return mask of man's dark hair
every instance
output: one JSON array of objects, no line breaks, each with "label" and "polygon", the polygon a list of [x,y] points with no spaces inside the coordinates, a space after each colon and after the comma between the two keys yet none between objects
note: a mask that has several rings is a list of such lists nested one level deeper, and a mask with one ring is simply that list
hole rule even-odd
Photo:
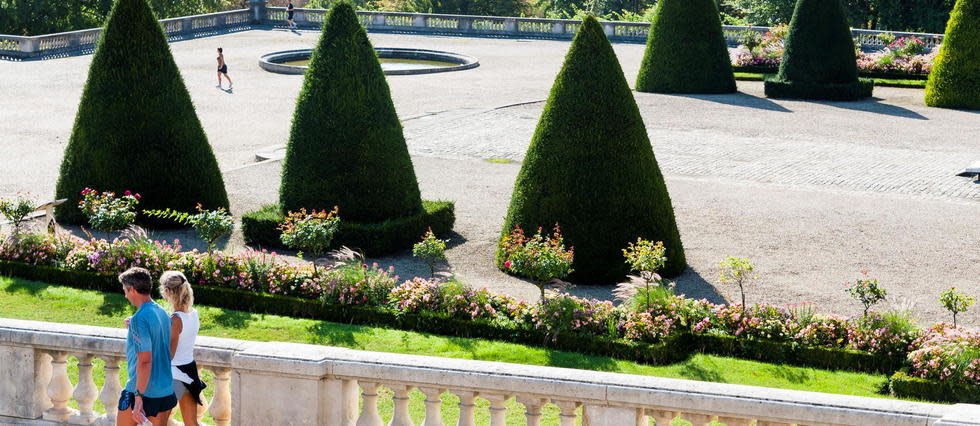
[{"label": "man's dark hair", "polygon": [[146,269],[138,267],[132,267],[120,274],[119,273],[118,279],[123,286],[132,288],[140,294],[149,295],[152,289],[152,278],[149,271]]}]

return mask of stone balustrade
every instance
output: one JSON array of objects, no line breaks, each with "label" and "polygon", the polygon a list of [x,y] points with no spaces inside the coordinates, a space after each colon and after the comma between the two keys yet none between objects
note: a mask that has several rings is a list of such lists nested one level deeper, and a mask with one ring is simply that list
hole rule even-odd
[{"label": "stone balustrade", "polygon": [[[369,31],[376,31],[492,37],[572,39],[581,21],[552,19],[407,13],[398,12],[358,11],[360,21]],[[249,0],[250,8],[231,11],[161,20],[161,25],[171,41],[251,28],[255,26],[284,25],[286,18],[285,8],[267,7],[265,0]],[[100,28],[38,36],[0,35],[0,58],[48,58],[93,51],[99,37]],[[602,21],[601,24],[608,38],[614,42],[642,43],[646,41],[650,24],[645,22]],[[296,9],[294,20],[302,28],[320,28],[327,11],[321,9]],[[852,33],[865,49],[880,49],[884,43],[877,37],[885,31],[853,29]],[[769,27],[746,26],[723,26],[723,34],[731,46],[737,45],[741,34],[746,31],[762,33],[769,31]],[[943,34],[889,32],[897,37],[917,36],[930,48],[941,45]]]},{"label": "stone balustrade", "polygon": [[[458,411],[458,425],[475,425],[478,412],[494,426],[512,423],[517,415],[532,426],[541,424],[543,410],[557,412],[560,425],[614,426],[665,425],[680,417],[697,426],[706,426],[715,421],[728,425],[856,425],[925,426],[980,425],[980,406],[963,404],[945,405],[775,389],[536,366],[359,351],[332,347],[272,342],[257,342],[201,337],[195,352],[199,364],[216,376],[209,384],[215,393],[207,411],[217,425],[312,425],[381,426],[385,424],[378,407],[380,390],[386,388],[394,395],[390,426],[411,426],[409,393],[416,389],[423,394],[424,426],[442,426],[444,413]],[[118,375],[125,342],[125,330],[119,329],[5,319],[0,319],[0,424],[56,424],[111,424],[120,388]],[[92,361],[95,357],[105,360],[105,383],[100,390],[94,383]],[[68,372],[68,357],[78,359],[78,383],[71,383]],[[93,409],[96,399],[103,402],[107,411],[101,414]],[[458,407],[449,407],[447,393],[458,396]],[[73,400],[78,409],[68,407]]]}]

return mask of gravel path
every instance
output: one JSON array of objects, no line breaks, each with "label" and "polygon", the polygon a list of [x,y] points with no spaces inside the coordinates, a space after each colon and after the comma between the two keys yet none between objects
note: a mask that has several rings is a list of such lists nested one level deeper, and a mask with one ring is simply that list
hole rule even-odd
[{"label": "gravel path", "polygon": [[[852,103],[802,102],[764,99],[760,83],[739,82],[740,94],[704,96],[635,95],[670,190],[691,269],[679,279],[679,288],[689,296],[734,301],[737,290],[717,284],[717,263],[727,255],[749,257],[757,264],[761,279],[748,290],[751,302],[794,303],[807,300],[842,314],[855,314],[859,308],[844,296],[842,283],[858,278],[860,269],[870,269],[899,301],[913,302],[924,321],[945,318],[934,300],[942,288],[954,285],[980,297],[980,226],[977,222],[980,185],[952,175],[978,157],[979,113],[928,108],[921,104],[922,90],[878,88],[875,99]],[[425,198],[455,200],[458,220],[449,255],[453,271],[468,283],[532,299],[536,291],[529,283],[502,274],[492,266],[492,255],[519,163],[495,164],[484,160],[496,157],[520,161],[569,43],[558,41],[462,38],[386,34],[371,34],[376,46],[447,50],[479,57],[482,66],[465,72],[388,78]],[[276,200],[279,163],[251,166],[255,151],[285,142],[301,78],[262,72],[255,62],[260,53],[312,46],[314,32],[250,31],[175,43],[171,46],[223,171],[236,214]],[[47,198],[51,194],[91,57],[80,56],[46,61],[0,63],[0,196],[26,190]],[[214,88],[213,49],[223,46],[237,87],[231,93]],[[643,45],[615,45],[628,81],[634,80]],[[379,263],[395,265],[402,276],[428,273],[425,267],[408,256],[378,259]],[[609,298],[609,288],[579,286],[578,294]],[[963,322],[980,326],[979,309],[964,315]],[[236,250],[241,244],[239,235],[230,244]],[[184,235],[162,232],[162,238]]]}]

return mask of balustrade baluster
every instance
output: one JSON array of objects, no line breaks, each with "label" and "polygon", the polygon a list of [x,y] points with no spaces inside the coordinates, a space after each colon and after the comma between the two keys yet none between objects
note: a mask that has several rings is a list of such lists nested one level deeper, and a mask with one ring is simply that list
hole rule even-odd
[{"label": "balustrade baluster", "polygon": [[577,402],[569,401],[554,401],[555,405],[559,406],[560,412],[559,418],[560,422],[560,426],[576,426],[576,422],[577,418],[576,411],[579,405]]},{"label": "balustrade baluster", "polygon": [[51,381],[52,375],[52,358],[48,353],[40,351],[35,351],[35,399],[40,402],[40,411],[43,412],[49,409],[53,406],[50,399],[47,394],[47,389]]},{"label": "balustrade baluster", "polygon": [[480,393],[479,396],[488,400],[491,404],[489,408],[490,419],[491,421],[490,426],[506,426],[506,414],[507,408],[505,403],[509,396],[497,394],[486,394]]},{"label": "balustrade baluster", "polygon": [[425,417],[422,426],[443,426],[441,415],[441,398],[442,389],[434,388],[419,388],[426,396],[424,403],[425,405]]},{"label": "balustrade baluster", "polygon": [[545,399],[527,396],[518,396],[517,401],[525,405],[526,410],[525,413],[527,426],[540,426],[541,418],[541,407],[549,401]]},{"label": "balustrade baluster", "polygon": [[380,386],[378,383],[368,382],[358,380],[358,384],[362,390],[363,404],[362,411],[355,426],[382,426],[383,422],[378,411],[377,404],[378,397],[377,392]]},{"label": "balustrade baluster", "polygon": [[78,412],[66,406],[72,394],[73,388],[67,373],[67,361],[68,353],[60,351],[56,351],[49,354],[52,356],[52,377],[47,390],[53,406],[43,413],[43,419],[52,421],[65,422],[73,415]]},{"label": "balustrade baluster", "polygon": [[77,402],[79,409],[79,413],[70,417],[70,422],[76,424],[90,424],[94,422],[97,416],[94,410],[94,404],[99,395],[99,390],[94,382],[92,360],[95,355],[89,354],[83,354],[77,357],[79,361],[78,368],[79,380],[72,395]]},{"label": "balustrade baluster", "polygon": [[104,383],[98,398],[104,405],[106,412],[104,415],[100,416],[96,423],[101,426],[110,426],[116,424],[116,415],[118,411],[118,403],[122,389],[119,379],[120,361],[120,357],[104,356],[102,358],[105,363],[104,372]]},{"label": "balustrade baluster", "polygon": [[412,386],[402,385],[398,386],[390,386],[394,394],[393,400],[394,410],[393,416],[389,426],[414,426],[409,414],[409,394],[413,388]]},{"label": "balustrade baluster", "polygon": [[748,419],[735,417],[723,416],[719,416],[717,420],[719,423],[723,423],[727,426],[750,426],[752,422],[752,419]]},{"label": "balustrade baluster", "polygon": [[[198,424],[201,424],[204,416],[206,415],[208,407],[208,401],[206,397],[202,391],[200,395],[201,404],[198,405],[196,417],[197,417]],[[198,373],[199,377],[203,379],[203,368],[199,366],[198,369]]]},{"label": "balustrade baluster", "polygon": [[635,426],[648,426],[649,422],[646,412],[643,408],[636,408],[636,421]]},{"label": "balustrade baluster", "polygon": [[469,391],[459,391],[454,393],[460,398],[459,407],[459,418],[456,426],[475,426],[475,400],[477,393]]},{"label": "balustrade baluster", "polygon": [[682,418],[691,422],[693,426],[710,426],[714,417],[715,416],[710,415],[693,413],[683,413],[681,416]]},{"label": "balustrade baluster", "polygon": [[793,426],[789,423],[777,422],[763,421],[758,421],[756,425],[757,426]]},{"label": "balustrade baluster", "polygon": [[232,410],[232,405],[230,381],[231,368],[209,368],[214,374],[214,389],[213,400],[207,410],[217,426],[227,426],[231,424]]},{"label": "balustrade baluster", "polygon": [[648,410],[647,413],[649,416],[655,419],[655,424],[658,426],[669,426],[672,424],[672,420],[677,417],[677,413],[672,411],[652,410]]}]

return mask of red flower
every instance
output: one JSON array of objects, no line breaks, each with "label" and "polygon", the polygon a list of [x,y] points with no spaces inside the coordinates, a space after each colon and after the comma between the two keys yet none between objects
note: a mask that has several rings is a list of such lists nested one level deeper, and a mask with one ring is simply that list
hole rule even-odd
[{"label": "red flower", "polygon": [[125,190],[124,193],[125,196],[131,196],[132,194],[130,190]]},{"label": "red flower", "polygon": [[504,267],[508,269],[510,269],[512,265],[512,262],[509,260],[504,262]]},{"label": "red flower", "polygon": [[141,199],[141,195],[138,193],[136,193],[135,196],[136,199],[139,200]]}]

